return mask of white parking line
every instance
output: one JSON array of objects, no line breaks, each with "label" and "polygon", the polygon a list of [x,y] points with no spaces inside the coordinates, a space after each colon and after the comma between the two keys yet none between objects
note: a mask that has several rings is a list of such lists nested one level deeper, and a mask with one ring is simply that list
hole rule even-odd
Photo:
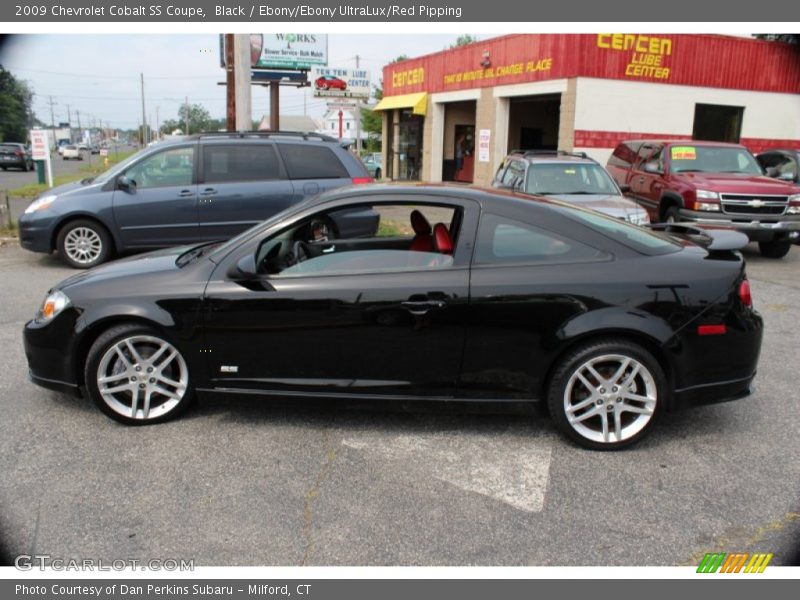
[{"label": "white parking line", "polygon": [[503,432],[491,435],[455,431],[390,435],[366,432],[347,436],[340,442],[346,447],[377,454],[387,460],[412,464],[414,469],[464,490],[481,494],[527,512],[540,512],[543,508],[548,484],[553,436],[533,433],[529,430]]}]

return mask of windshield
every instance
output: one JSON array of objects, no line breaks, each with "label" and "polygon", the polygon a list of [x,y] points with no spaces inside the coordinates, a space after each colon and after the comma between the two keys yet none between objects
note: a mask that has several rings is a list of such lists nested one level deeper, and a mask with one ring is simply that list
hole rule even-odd
[{"label": "windshield", "polygon": [[592,163],[544,163],[530,165],[525,188],[525,192],[533,194],[550,195],[594,194],[607,195],[619,195],[618,189],[608,173],[599,165]]},{"label": "windshield", "polygon": [[688,172],[735,173],[754,175],[763,175],[762,170],[755,159],[746,149],[734,147],[699,146],[688,145],[670,147],[670,165],[673,173]]}]

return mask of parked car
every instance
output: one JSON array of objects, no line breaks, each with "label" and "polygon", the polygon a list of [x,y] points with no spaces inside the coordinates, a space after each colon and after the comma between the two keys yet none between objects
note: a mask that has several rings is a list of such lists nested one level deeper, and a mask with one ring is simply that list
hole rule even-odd
[{"label": "parked car", "polygon": [[92,144],[89,148],[91,154],[93,155],[98,154],[99,156],[100,152],[100,147],[96,144]]},{"label": "parked car", "polygon": [[372,177],[377,180],[382,178],[383,171],[382,168],[382,157],[381,153],[374,153],[366,155],[363,159],[363,163]]},{"label": "parked car", "polygon": [[[730,231],[707,231],[672,224],[668,231],[655,231],[555,200],[523,197],[512,192],[451,186],[377,185],[335,190],[293,206],[225,243],[164,250],[98,267],[62,282],[49,291],[36,317],[24,326],[24,342],[32,380],[41,386],[77,394],[85,392],[105,414],[125,424],[155,423],[180,415],[196,394],[212,397],[233,393],[270,397],[280,395],[329,398],[545,401],[559,429],[588,448],[617,449],[643,439],[661,413],[682,406],[745,397],[756,372],[763,327],[760,315],[753,309],[744,261],[736,250],[747,243],[746,235]],[[333,240],[318,236],[317,225],[343,212],[375,211],[384,219],[404,218],[414,235],[391,235],[397,227],[381,228],[391,236],[361,239],[347,235]]]},{"label": "parked car", "polygon": [[322,90],[337,89],[343,91],[347,89],[347,85],[345,81],[337,77],[329,75],[324,75],[319,77],[315,81],[315,88]]},{"label": "parked car", "polygon": [[[77,268],[93,267],[120,253],[229,238],[309,196],[331,188],[373,181],[360,161],[338,145],[337,140],[316,134],[254,132],[204,134],[165,140],[136,154],[95,178],[58,187],[43,194],[28,207],[19,222],[21,246],[31,251],[49,253],[56,249],[68,265]],[[331,235],[373,235],[378,215],[362,212],[342,215],[324,225]]]},{"label": "parked car", "polygon": [[779,179],[779,180],[794,183],[800,183],[800,150],[790,149],[772,149],[761,153],[756,156],[757,161],[764,171],[767,176]]},{"label": "parked car", "polygon": [[26,171],[34,170],[34,164],[30,150],[26,145],[19,143],[0,143],[0,167],[3,171],[9,168],[16,168]]},{"label": "parked car", "polygon": [[633,201],[625,197],[623,192],[600,164],[583,153],[569,153],[561,151],[529,151],[515,150],[506,157],[496,174],[492,186],[496,188],[502,188],[520,191],[524,193],[551,197],[598,211],[642,226],[650,222],[647,211]]},{"label": "parked car", "polygon": [[742,145],[700,141],[636,140],[619,144],[608,161],[607,168],[618,184],[630,186],[630,195],[649,211],[652,221],[688,222],[729,227],[745,233],[751,241],[758,241],[760,251],[765,257],[780,258],[787,254],[800,229],[800,196],[797,189],[788,183],[766,177],[753,155]]},{"label": "parked car", "polygon": [[67,145],[63,147],[61,154],[63,160],[83,160],[84,158],[83,152],[78,146],[74,145]]}]

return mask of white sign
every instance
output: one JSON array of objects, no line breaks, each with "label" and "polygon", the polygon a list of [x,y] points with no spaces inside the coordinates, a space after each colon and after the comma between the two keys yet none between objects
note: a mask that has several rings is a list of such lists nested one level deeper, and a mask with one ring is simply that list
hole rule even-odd
[{"label": "white sign", "polygon": [[103,148],[101,149],[100,150],[100,156],[102,156],[107,157],[109,153],[107,148]]},{"label": "white sign", "polygon": [[251,46],[251,66],[255,69],[272,69],[307,70],[314,66],[327,66],[328,54],[328,40],[326,34],[308,33],[264,33],[264,34],[250,34]]},{"label": "white sign", "polygon": [[326,67],[315,67],[310,74],[310,80],[314,90],[314,97],[321,97],[350,98],[368,99],[370,94],[370,71],[361,69],[334,68]]},{"label": "white sign", "polygon": [[49,142],[47,132],[46,130],[31,130],[30,132],[32,156],[33,160],[49,160],[50,156]]},{"label": "white sign", "polygon": [[487,129],[479,129],[478,154],[478,158],[479,162],[490,162],[490,150],[491,130]]}]

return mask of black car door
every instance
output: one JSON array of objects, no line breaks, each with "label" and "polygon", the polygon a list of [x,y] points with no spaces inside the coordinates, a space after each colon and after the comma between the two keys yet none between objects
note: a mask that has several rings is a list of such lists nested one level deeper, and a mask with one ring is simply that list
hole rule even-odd
[{"label": "black car door", "polygon": [[[450,205],[459,219],[447,224],[457,239],[452,255],[410,251],[411,236],[367,239],[337,239],[313,244],[316,258],[279,273],[242,279],[230,274],[237,262],[262,251],[268,255],[290,241],[281,239],[304,218],[314,223],[322,214],[311,209],[288,224],[279,224],[229,255],[216,270],[208,283],[205,299],[205,334],[209,351],[207,356],[212,383],[215,387],[263,392],[370,394],[398,396],[428,395],[446,397],[452,396],[462,357],[469,286],[469,261],[478,213],[477,203],[453,200]],[[338,206],[351,210],[354,205]]]}]

